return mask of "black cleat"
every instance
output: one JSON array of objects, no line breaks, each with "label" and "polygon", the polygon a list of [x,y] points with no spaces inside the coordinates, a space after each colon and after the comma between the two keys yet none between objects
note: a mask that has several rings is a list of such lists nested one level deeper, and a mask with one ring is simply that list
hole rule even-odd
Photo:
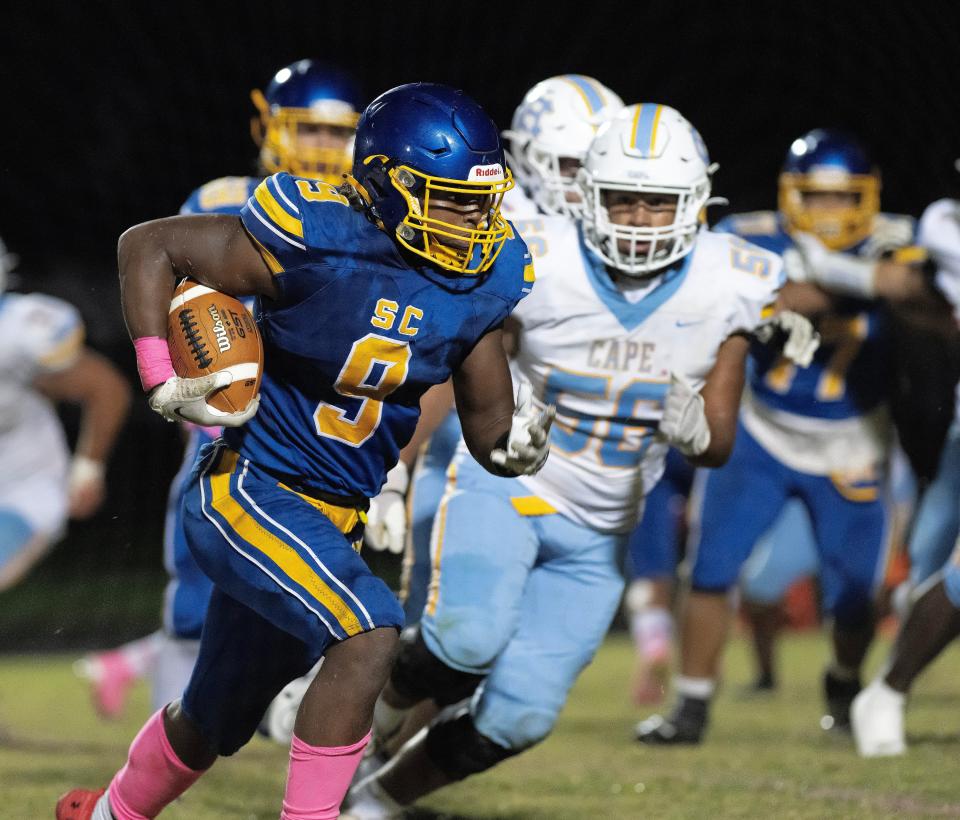
[{"label": "black cleat", "polygon": [[859,678],[847,680],[836,677],[828,670],[823,676],[823,686],[827,712],[820,720],[821,727],[826,731],[851,732],[850,710],[852,702],[862,688]]},{"label": "black cleat", "polygon": [[682,697],[673,712],[668,716],[655,715],[637,724],[635,731],[637,741],[650,745],[677,745],[681,744],[694,745],[700,743],[707,724],[709,701],[695,698]]}]

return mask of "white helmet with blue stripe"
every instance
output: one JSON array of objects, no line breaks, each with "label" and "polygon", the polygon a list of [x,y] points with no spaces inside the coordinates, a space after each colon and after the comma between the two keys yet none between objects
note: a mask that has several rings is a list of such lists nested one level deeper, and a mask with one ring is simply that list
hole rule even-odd
[{"label": "white helmet with blue stripe", "polygon": [[527,92],[514,114],[510,129],[502,133],[508,141],[508,158],[517,182],[544,213],[579,216],[581,209],[581,194],[574,177],[599,126],[624,107],[620,97],[593,78],[576,73],[549,78],[539,83]]},{"label": "white helmet with blue stripe", "polygon": [[[577,178],[584,191],[583,228],[586,245],[607,264],[628,275],[643,276],[668,266],[687,255],[693,248],[711,190],[710,176],[717,167],[711,164],[703,141],[696,129],[676,109],[653,103],[630,105],[601,127],[591,144]],[[658,227],[613,224],[604,201],[611,191],[625,191],[676,197],[676,214],[672,224]]]}]

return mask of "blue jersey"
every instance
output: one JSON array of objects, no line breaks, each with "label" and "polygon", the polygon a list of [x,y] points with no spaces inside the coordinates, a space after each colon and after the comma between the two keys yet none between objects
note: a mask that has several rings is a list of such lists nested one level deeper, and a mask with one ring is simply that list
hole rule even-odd
[{"label": "blue jersey", "polygon": [[[749,363],[749,382],[754,397],[769,407],[801,416],[833,420],[846,419],[867,414],[887,398],[889,341],[883,313],[876,302],[850,298],[837,300],[835,310],[818,322],[821,344],[809,368],[799,368],[768,347],[754,342]],[[714,230],[730,232],[766,249],[781,254],[794,245],[778,214],[771,212],[757,212],[730,216],[720,221]],[[857,255],[870,255],[873,248],[869,238],[847,252]],[[880,214],[879,219],[901,219]]]},{"label": "blue jersey", "polygon": [[526,246],[518,235],[507,239],[491,269],[480,275],[451,277],[432,266],[420,265],[401,253],[397,244],[328,184],[280,173],[261,182],[240,216],[276,276],[279,298],[259,300],[258,321],[264,341],[265,361],[259,412],[245,427],[226,431],[227,444],[268,472],[293,478],[303,489],[352,496],[373,496],[379,492],[385,475],[411,437],[419,416],[421,395],[431,386],[447,381],[484,334],[499,326],[533,284],[533,270]]},{"label": "blue jersey", "polygon": [[232,176],[215,179],[197,188],[180,208],[180,215],[199,214],[220,214],[239,215],[263,177],[236,177]]}]

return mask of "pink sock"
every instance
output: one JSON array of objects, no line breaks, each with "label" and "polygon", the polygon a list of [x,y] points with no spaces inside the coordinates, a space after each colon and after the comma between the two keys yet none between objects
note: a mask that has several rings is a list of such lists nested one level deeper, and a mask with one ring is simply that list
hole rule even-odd
[{"label": "pink sock", "polygon": [[163,726],[163,708],[150,718],[133,741],[130,747],[127,763],[114,777],[109,787],[109,800],[111,809],[116,820],[142,820],[155,817],[166,806],[190,787],[205,772],[191,769],[182,763],[170,745]]},{"label": "pink sock", "polygon": [[361,760],[362,754],[372,735],[369,731],[362,739],[348,746],[330,747],[311,746],[293,735],[286,789],[280,820],[324,820],[338,817],[340,806]]}]

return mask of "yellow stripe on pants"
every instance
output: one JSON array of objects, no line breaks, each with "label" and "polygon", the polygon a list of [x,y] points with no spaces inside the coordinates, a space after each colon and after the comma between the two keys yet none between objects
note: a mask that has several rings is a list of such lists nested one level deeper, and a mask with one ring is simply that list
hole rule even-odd
[{"label": "yellow stripe on pants", "polygon": [[230,480],[238,459],[237,453],[227,449],[215,471],[210,474],[212,508],[226,520],[231,529],[247,543],[267,556],[292,580],[306,590],[331,613],[349,637],[363,631],[358,618],[339,595],[325,583],[295,549],[258,523],[230,494]]}]

